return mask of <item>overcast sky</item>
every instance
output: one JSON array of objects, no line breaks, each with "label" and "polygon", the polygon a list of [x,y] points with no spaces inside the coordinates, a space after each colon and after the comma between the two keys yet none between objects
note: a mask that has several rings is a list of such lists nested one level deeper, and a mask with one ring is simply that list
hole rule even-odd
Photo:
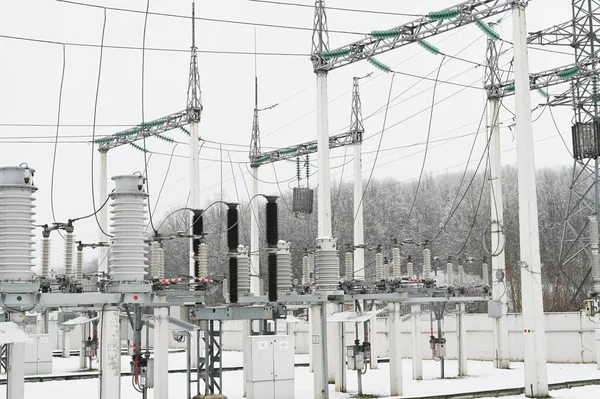
[{"label": "overcast sky", "polygon": [[[248,200],[245,184],[250,184],[247,167],[254,101],[255,56],[201,53],[205,50],[253,52],[255,29],[258,52],[297,54],[310,54],[312,31],[198,21],[196,33],[204,110],[200,127],[202,138],[223,144],[206,143],[201,152],[201,182],[203,203],[218,196],[222,184],[224,200]],[[50,203],[51,176],[63,58],[63,45],[0,38],[0,138],[2,166],[27,163],[36,170],[38,223],[53,222]],[[114,133],[141,122],[143,102],[145,121],[185,109],[191,37],[191,20],[152,15],[147,20],[146,46],[150,48],[177,49],[184,51],[145,51],[144,95],[142,99],[142,51],[104,48],[96,118],[96,136]],[[91,213],[92,130],[100,48],[67,45],[54,185],[54,209],[58,222]],[[278,107],[261,113],[260,125],[263,150],[316,139],[315,78],[309,56],[257,56],[260,108],[278,103]],[[486,102],[482,84],[484,68],[452,59],[440,70],[440,80],[472,85],[474,89],[439,83],[437,89],[430,140],[452,139],[431,144],[425,168],[427,173],[445,173],[463,169]],[[434,82],[423,82],[406,92],[419,79],[396,75],[391,97],[404,93],[391,104],[374,177],[411,181],[419,175],[428,128]],[[100,44],[104,14],[102,9],[42,0],[28,1],[6,0],[0,1],[0,35],[73,43]],[[152,206],[156,205],[158,190],[167,176],[154,218],[160,218],[169,208],[185,204],[189,190],[189,147],[182,131],[165,134],[182,144],[175,145],[155,139],[146,140],[149,150],[154,152],[147,166]],[[350,119],[352,77],[374,74],[360,82],[364,118],[385,106],[392,76],[382,73],[363,61],[329,73],[330,134],[344,132]],[[235,0],[209,1],[196,1],[196,16],[201,17],[312,28],[313,9]],[[415,17],[328,10],[329,29],[358,34],[330,33],[332,49],[362,38],[364,33],[395,27]],[[535,161],[538,168],[572,163],[547,110],[534,112]],[[483,64],[487,39],[474,24],[428,40],[445,53]],[[327,0],[327,6],[423,15],[456,4],[447,0]],[[395,70],[433,78],[442,59],[414,44],[376,57]],[[142,47],[144,14],[107,10],[105,45]],[[539,30],[571,19],[571,2],[564,0],[532,0],[528,9],[528,31]],[[109,177],[144,170],[144,154],[128,145],[109,152]],[[370,173],[383,124],[382,111],[365,120],[364,178]],[[561,47],[562,55],[530,49],[530,71],[537,72],[574,62],[571,48]],[[501,113],[503,164],[516,163],[515,141],[510,129],[513,99],[506,99]],[[352,166],[340,167],[352,160],[352,150],[336,149],[331,152],[332,180],[352,179]],[[191,0],[150,0],[150,11],[190,16]],[[279,193],[272,165],[260,167],[261,193]],[[146,0],[81,0],[90,4],[145,10]],[[277,176],[283,191],[295,185],[293,164],[277,163]],[[98,239],[93,219],[76,223],[77,239],[94,243]],[[560,129],[570,147],[571,109],[552,109]],[[498,29],[503,39],[512,42],[512,18],[508,14]],[[62,242],[58,236],[53,239],[53,268],[62,263]],[[473,168],[485,148],[485,134],[481,134],[474,151]],[[512,57],[511,45],[498,43],[506,52],[499,64],[508,67]],[[532,92],[532,108],[545,101],[538,92]],[[98,157],[95,153],[94,178],[98,180]],[[549,94],[558,93],[564,88],[554,87]],[[42,237],[37,231],[36,250]],[[294,0],[298,3],[315,4],[307,0]],[[316,175],[309,184],[316,189]],[[94,255],[91,251],[84,256],[89,261]]]}]

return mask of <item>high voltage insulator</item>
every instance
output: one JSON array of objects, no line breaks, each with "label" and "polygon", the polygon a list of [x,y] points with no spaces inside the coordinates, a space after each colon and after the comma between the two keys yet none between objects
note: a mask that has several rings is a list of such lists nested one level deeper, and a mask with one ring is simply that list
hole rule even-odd
[{"label": "high voltage insulator", "polygon": [[537,88],[538,93],[543,97],[545,98],[549,98],[550,96],[548,92],[549,91],[545,91],[541,88]]},{"label": "high voltage insulator", "polygon": [[204,242],[200,242],[198,245],[198,264],[199,268],[197,277],[205,278],[208,277],[208,245]]},{"label": "high voltage insulator", "polygon": [[346,56],[350,54],[350,50],[346,48],[342,48],[344,49],[339,49],[321,53],[321,57],[325,60],[328,60],[333,58],[342,57]]},{"label": "high voltage insulator", "polygon": [[353,280],[354,278],[354,271],[353,254],[352,247],[350,246],[349,245],[345,253],[345,274],[346,280]]},{"label": "high voltage insulator", "polygon": [[515,92],[515,85],[513,84],[505,88],[506,92],[511,93]]},{"label": "high voltage insulator", "polygon": [[140,128],[145,129],[152,127],[160,126],[165,124],[167,120],[161,119],[158,120],[151,121],[147,122],[144,122],[139,125]]},{"label": "high voltage insulator", "polygon": [[26,164],[16,167],[0,167],[0,230],[3,234],[0,234],[0,281],[12,280],[29,281],[34,277],[31,270],[32,264],[33,241],[32,237],[34,200],[33,193],[38,189],[34,185],[33,180],[34,170],[29,168]]},{"label": "high voltage insulator", "polygon": [[125,175],[113,177],[115,184],[115,190],[109,195],[112,200],[111,208],[112,218],[112,235],[110,253],[111,261],[109,265],[110,273],[114,281],[125,282],[142,282],[146,273],[145,227],[146,213],[146,199],[148,195],[145,191],[145,180],[143,176],[137,175]]},{"label": "high voltage insulator", "polygon": [[383,256],[381,252],[381,246],[379,246],[377,250],[376,257],[375,265],[376,273],[376,281],[380,281],[384,278],[383,273]]},{"label": "high voltage insulator", "polygon": [[482,263],[482,274],[483,284],[487,286],[489,286],[489,270],[488,265],[484,260],[484,263]]},{"label": "high voltage insulator", "polygon": [[158,278],[162,279],[163,277],[164,279],[165,270],[164,253],[164,249],[161,242],[158,248],[158,263],[159,261],[158,268]]},{"label": "high voltage insulator", "polygon": [[239,255],[237,256],[238,266],[238,289],[240,293],[245,294],[250,293],[251,286],[250,265],[248,254],[248,247],[242,245],[238,245],[238,251]]},{"label": "high voltage insulator", "polygon": [[369,63],[370,63],[377,68],[383,71],[384,72],[388,73],[392,72],[391,68],[388,66],[382,63],[376,59],[372,57],[371,57],[367,59]]},{"label": "high voltage insulator", "polygon": [[579,73],[579,68],[575,66],[575,67],[568,68],[568,69],[557,72],[557,77],[559,77],[561,79],[567,79]]},{"label": "high voltage insulator", "polygon": [[465,285],[465,278],[464,265],[461,263],[459,263],[458,268],[458,286],[460,287],[464,287]]},{"label": "high voltage insulator", "polygon": [[64,254],[65,276],[71,276],[72,274],[73,254],[74,244],[73,227],[68,225],[65,235],[65,249]]},{"label": "high voltage insulator", "polygon": [[160,271],[159,270],[159,256],[158,249],[160,245],[157,241],[152,241],[150,245],[151,265],[151,274],[153,278],[160,278],[159,275]]},{"label": "high voltage insulator", "polygon": [[332,238],[317,238],[317,246],[320,248],[316,251],[315,262],[315,270],[317,289],[325,291],[338,289],[340,275],[339,268],[339,262],[336,247],[336,241]]},{"label": "high voltage insulator", "polygon": [[79,282],[83,280],[83,251],[81,250],[77,250],[76,255],[76,278]]},{"label": "high voltage insulator", "polygon": [[389,265],[387,256],[385,256],[383,262],[383,279],[385,280],[389,280]]},{"label": "high voltage insulator", "polygon": [[123,131],[115,133],[114,136],[117,137],[126,137],[134,135],[139,133],[139,129],[135,128],[134,128]]},{"label": "high voltage insulator", "polygon": [[303,285],[310,284],[310,261],[309,257],[307,253],[305,253],[302,259],[302,283]]},{"label": "high voltage insulator", "polygon": [[440,52],[439,48],[433,45],[425,40],[421,40],[417,42],[420,46],[429,52],[435,55],[438,55]]},{"label": "high voltage insulator", "polygon": [[414,276],[414,266],[412,260],[412,258],[409,254],[407,264],[407,275],[409,279],[413,278]]},{"label": "high voltage insulator", "polygon": [[401,276],[400,257],[400,250],[396,243],[392,250],[392,264],[393,278],[395,279],[399,279],[403,276]]},{"label": "high voltage insulator", "polygon": [[428,249],[424,249],[423,252],[423,274],[422,278],[423,280],[427,280],[431,278],[431,251]]},{"label": "high voltage insulator", "polygon": [[129,143],[132,147],[142,152],[146,152],[144,153],[150,152],[147,149],[140,146],[132,142],[133,143]]},{"label": "high voltage insulator", "polygon": [[448,287],[452,287],[454,284],[454,275],[453,264],[450,262],[448,262],[447,265],[446,279],[447,285]]},{"label": "high voltage insulator", "polygon": [[237,303],[239,291],[238,288],[238,275],[237,252],[239,244],[239,235],[238,212],[237,208],[238,204],[234,203],[228,203],[227,220],[227,237],[229,261],[229,295],[231,303]]},{"label": "high voltage insulator", "polygon": [[273,196],[267,196],[266,213],[266,239],[268,247],[273,248],[277,248],[279,238],[278,233],[278,214],[277,197]]},{"label": "high voltage insulator", "polygon": [[446,10],[429,12],[427,15],[430,20],[438,21],[439,20],[450,19],[455,18],[460,15],[460,14],[459,10],[455,9],[448,9]]},{"label": "high voltage insulator", "polygon": [[290,243],[283,240],[278,241],[277,262],[277,287],[278,291],[283,292],[287,292],[292,291],[292,268],[291,255],[289,249]]},{"label": "high voltage insulator", "polygon": [[597,214],[592,214],[589,218],[589,224],[590,244],[592,257],[591,262],[592,262],[591,269],[591,274],[593,286],[592,292],[595,294],[600,294],[600,242],[598,222]]},{"label": "high voltage insulator", "polygon": [[277,257],[276,252],[272,251],[268,253],[267,263],[268,281],[268,298],[269,302],[277,302],[278,297],[277,276]]},{"label": "high voltage insulator", "polygon": [[172,138],[158,134],[155,134],[154,137],[169,143],[174,143],[174,140]]},{"label": "high voltage insulator", "polygon": [[50,248],[50,231],[43,231],[42,246],[42,276],[47,278],[49,275],[49,270]]},{"label": "high voltage insulator", "polygon": [[385,30],[381,31],[377,30],[372,31],[371,34],[372,37],[377,39],[388,38],[394,38],[399,36],[401,32],[400,29],[388,29],[390,30]]},{"label": "high voltage insulator", "polygon": [[479,18],[475,16],[475,24],[490,38],[495,41],[500,39],[500,35],[488,24]]}]

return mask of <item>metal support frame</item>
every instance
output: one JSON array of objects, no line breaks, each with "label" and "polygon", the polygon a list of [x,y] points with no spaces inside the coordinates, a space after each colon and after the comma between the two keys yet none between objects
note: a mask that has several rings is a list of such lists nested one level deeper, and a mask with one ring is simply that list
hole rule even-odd
[{"label": "metal support frame", "polygon": [[201,333],[200,338],[204,343],[204,356],[199,358],[198,373],[198,381],[204,380],[204,395],[222,394],[223,385],[222,384],[222,332],[221,328],[222,324],[222,320],[205,320],[201,322]]}]

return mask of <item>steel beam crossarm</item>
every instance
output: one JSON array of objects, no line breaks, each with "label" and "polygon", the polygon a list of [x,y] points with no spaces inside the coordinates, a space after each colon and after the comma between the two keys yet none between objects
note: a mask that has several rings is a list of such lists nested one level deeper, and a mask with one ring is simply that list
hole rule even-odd
[{"label": "steel beam crossarm", "polygon": [[[284,160],[292,159],[317,152],[317,140],[312,141],[289,147],[268,152],[261,153],[250,157],[252,165],[257,166]],[[331,149],[353,144],[355,143],[355,132],[348,132],[329,137],[329,148]],[[362,134],[360,138],[362,141]]]},{"label": "steel beam crossarm", "polygon": [[106,151],[123,145],[130,144],[142,139],[158,135],[167,131],[183,127],[194,120],[194,112],[187,109],[152,121],[145,122],[121,132],[95,140],[95,143],[99,145],[98,151]]},{"label": "steel beam crossarm", "polygon": [[[600,65],[600,58],[593,58],[583,62],[570,64],[568,65],[537,73],[530,74],[530,90],[536,90],[564,83],[569,83],[594,76],[598,76],[599,72],[596,68]],[[509,80],[498,85],[499,92],[500,96],[506,96],[514,94],[514,80]],[[492,87],[486,87],[488,91]]]},{"label": "steel beam crossarm", "polygon": [[[397,48],[473,23],[479,19],[484,19],[510,10],[514,0],[503,1],[497,0],[470,0],[448,8],[441,12],[433,12],[421,18],[385,31],[380,31],[384,37],[375,37],[371,35],[363,39],[329,51],[310,55],[316,71],[325,72],[366,59]],[[449,19],[441,19],[441,13],[449,13],[456,16]]]},{"label": "steel beam crossarm", "polygon": [[549,28],[539,31],[530,33],[527,40],[528,44],[543,45],[548,45],[573,46],[574,39],[573,30],[573,24],[572,20],[570,20]]}]

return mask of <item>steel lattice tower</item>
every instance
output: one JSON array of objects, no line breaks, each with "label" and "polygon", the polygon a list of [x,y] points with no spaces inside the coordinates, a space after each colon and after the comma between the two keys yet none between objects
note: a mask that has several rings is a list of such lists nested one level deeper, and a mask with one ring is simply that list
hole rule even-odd
[{"label": "steel lattice tower", "polygon": [[195,42],[195,3],[192,3],[192,41],[190,62],[189,83],[188,81],[187,101],[186,108],[189,112],[190,120],[196,122],[200,122],[201,113],[203,109],[201,97],[200,78],[198,67],[197,50]]}]

